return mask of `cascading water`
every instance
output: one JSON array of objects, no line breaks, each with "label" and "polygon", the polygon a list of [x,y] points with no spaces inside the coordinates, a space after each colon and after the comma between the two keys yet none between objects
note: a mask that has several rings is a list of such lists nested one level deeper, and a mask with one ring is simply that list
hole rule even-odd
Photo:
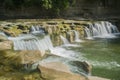
[{"label": "cascading water", "polygon": [[75,42],[83,42],[79,37],[79,32],[74,30],[75,36]]},{"label": "cascading water", "polygon": [[[88,51],[92,54],[94,54],[95,52],[95,57],[91,56],[92,58],[92,59],[97,57],[99,56],[96,56],[96,54],[97,50],[98,52],[97,54],[102,55],[100,54],[98,50],[102,51],[100,53],[103,53],[103,52],[107,54],[109,52],[107,51],[114,52],[110,50],[112,50],[113,49],[109,49],[104,52],[104,50],[108,47],[104,47],[106,48],[102,50],[103,46],[100,47],[100,45],[95,45],[91,46],[93,47],[92,49],[90,44],[89,46],[86,42],[87,46],[83,44],[83,46],[81,49],[80,46],[81,46],[80,43],[78,48],[73,47],[75,48],[63,47],[64,46],[54,47],[54,49],[49,36],[44,36],[44,38],[40,39],[41,38],[31,35],[23,35],[18,37],[12,38],[14,37],[9,37],[9,39],[13,41],[14,45],[14,49],[17,50],[38,50],[42,51],[49,50],[51,51],[51,54],[57,55],[62,57],[63,63],[64,62],[67,60],[63,60],[63,57],[67,59],[69,63],[69,60],[74,61],[74,60],[77,61],[89,61],[94,67],[98,66],[97,67],[101,66],[104,67],[108,67],[106,68],[110,67],[110,69],[112,69],[118,67],[119,69],[120,65],[119,66],[118,62],[111,62],[113,59],[110,61],[102,62],[102,60],[100,61],[97,61],[97,59],[94,61],[95,60],[91,60],[84,57],[88,55]],[[96,22],[98,23],[90,24],[89,23],[89,27],[85,27],[85,31],[88,38],[91,39],[93,38],[91,37],[99,36],[97,37],[101,36],[105,36],[104,37],[113,34],[111,33],[115,33],[119,32],[116,27],[117,26],[115,26],[108,22]],[[78,73],[80,73],[79,69],[82,68],[79,65],[76,67],[77,62],[74,67],[72,64],[71,68],[74,71]],[[70,44],[71,45],[67,39],[65,37],[61,36],[60,36],[62,40],[65,45],[67,44],[68,45]],[[77,31],[73,31],[75,32],[75,41],[79,41],[79,33]],[[59,58],[58,58],[55,60],[52,59],[55,59],[53,55],[53,57],[47,60],[49,61],[53,61],[53,62],[57,60],[57,61],[59,61]],[[33,29],[31,33],[34,32],[38,31],[39,33],[39,28],[35,28],[35,30],[33,26]],[[38,67],[36,66],[40,63],[36,63],[35,66]],[[103,57],[105,56],[103,55],[102,57],[100,56],[101,57],[100,60]],[[111,67],[109,66],[113,66],[113,68]],[[85,53],[86,51],[86,55]],[[113,53],[109,53],[111,54]],[[104,42],[105,44],[105,41]],[[98,59],[99,60],[99,57]]]},{"label": "cascading water", "polygon": [[114,33],[118,33],[119,32],[116,26],[112,25],[110,22],[104,21],[100,21],[102,22],[97,22],[93,24],[91,24],[93,23],[89,24],[89,28],[86,27],[85,30],[86,34],[88,38],[91,37],[99,37],[106,38],[109,37],[107,38],[114,37],[116,36],[112,34]]},{"label": "cascading water", "polygon": [[85,27],[85,30],[87,39],[92,39],[91,33],[89,28]]},{"label": "cascading water", "polygon": [[64,44],[70,44],[68,40],[61,35],[60,36],[60,37],[62,40]]},{"label": "cascading water", "polygon": [[24,36],[23,35],[21,36],[13,38],[15,37],[9,37],[9,40],[12,40],[14,44],[14,50],[38,50],[43,51],[52,49],[53,47],[52,43],[49,36],[45,36],[43,39],[39,39],[36,37],[32,35]]},{"label": "cascading water", "polygon": [[43,28],[40,26],[32,26],[31,29],[31,33],[36,34],[43,34],[44,32]]}]

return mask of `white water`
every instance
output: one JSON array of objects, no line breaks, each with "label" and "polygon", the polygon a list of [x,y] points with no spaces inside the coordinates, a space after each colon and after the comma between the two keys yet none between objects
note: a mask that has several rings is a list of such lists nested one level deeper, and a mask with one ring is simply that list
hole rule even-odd
[{"label": "white water", "polygon": [[60,36],[60,37],[64,44],[62,46],[70,47],[68,46],[73,47],[79,47],[79,45],[74,44],[70,44],[68,40],[66,38],[61,35]]},{"label": "white water", "polygon": [[116,68],[120,68],[120,63],[119,65],[116,61],[108,62],[107,61],[105,62],[93,61],[89,61],[93,66],[98,67],[109,69]]},{"label": "white water", "polygon": [[79,38],[79,32],[74,30],[75,34],[75,42],[82,42],[84,41]]},{"label": "white water", "polygon": [[31,33],[36,34],[37,33],[41,33],[41,34],[45,32],[41,29],[41,26],[32,26],[31,29]]},{"label": "white water", "polygon": [[64,44],[70,44],[68,40],[61,35],[60,36],[60,37],[62,40]]},{"label": "white water", "polygon": [[[70,60],[75,60],[84,61],[84,60],[88,61],[94,66],[107,67],[112,66],[117,67],[115,66],[120,67],[120,65],[116,62],[105,62],[91,61],[84,58],[84,57],[76,54],[78,53],[70,50],[66,50],[65,48],[61,47],[55,47],[54,49],[49,36],[45,36],[43,39],[39,39],[35,36],[31,35],[27,35],[25,36],[23,35],[18,37],[12,38],[14,37],[10,37],[8,38],[14,42],[14,50],[39,50],[41,51],[50,50],[52,54],[57,55],[62,57],[72,59]],[[92,37],[96,36],[100,37],[99,36],[105,37],[112,34],[113,33],[114,33],[118,32],[117,28],[114,28],[116,27],[106,22],[102,22],[98,23],[95,23],[95,25],[91,24],[90,25],[89,29],[88,27],[85,28],[85,32],[86,32],[88,38],[91,39],[92,39]],[[71,46],[72,44],[71,45],[68,40],[62,36],[60,36],[65,45],[67,45]],[[75,31],[75,41],[79,41],[80,40],[79,38],[79,34]],[[38,28],[34,29],[33,27],[33,32],[39,31],[39,29]],[[77,45],[75,44],[73,44],[73,45]],[[108,27],[111,26],[113,27]]]},{"label": "white water", "polygon": [[85,30],[86,34],[88,39],[91,39],[91,37],[95,37],[108,38],[112,38],[117,36],[113,35],[113,33],[119,33],[119,32],[116,26],[111,24],[110,22],[104,21],[100,21],[102,22],[97,22],[93,24],[91,24],[93,23],[89,24],[89,28],[86,27]]},{"label": "white water", "polygon": [[85,27],[85,31],[86,33],[87,39],[93,39],[89,28]]},{"label": "white water", "polygon": [[65,48],[61,47],[56,47],[52,49],[51,48],[51,53],[55,55],[56,55],[66,58],[70,59],[75,60],[76,53],[75,52],[70,50],[66,50]]},{"label": "white water", "polygon": [[43,39],[39,39],[36,37],[32,35],[25,36],[21,35],[23,36],[15,37],[9,37],[8,39],[13,41],[14,45],[14,50],[38,50],[43,51],[52,49],[53,47],[52,43],[49,36],[45,36]]}]

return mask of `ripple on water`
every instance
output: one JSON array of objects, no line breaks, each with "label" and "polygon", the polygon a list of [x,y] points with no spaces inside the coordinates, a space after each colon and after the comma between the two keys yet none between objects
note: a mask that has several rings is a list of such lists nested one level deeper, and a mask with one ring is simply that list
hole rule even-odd
[{"label": "ripple on water", "polygon": [[97,67],[109,69],[116,68],[120,68],[120,64],[119,64],[115,61],[109,62],[105,61],[107,62],[94,61],[88,61],[95,67]]}]

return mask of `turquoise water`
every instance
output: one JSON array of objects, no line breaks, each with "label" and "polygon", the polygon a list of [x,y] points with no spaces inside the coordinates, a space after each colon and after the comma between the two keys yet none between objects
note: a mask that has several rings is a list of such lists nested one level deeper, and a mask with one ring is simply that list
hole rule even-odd
[{"label": "turquoise water", "polygon": [[92,69],[92,75],[98,76],[111,79],[112,80],[120,80],[120,38],[118,35],[117,38],[95,38],[91,40],[86,40],[82,43],[76,43],[78,44],[82,47],[72,47],[69,49],[75,51],[75,53],[79,56],[81,56],[77,58],[80,60],[87,61],[91,64],[93,68]]}]

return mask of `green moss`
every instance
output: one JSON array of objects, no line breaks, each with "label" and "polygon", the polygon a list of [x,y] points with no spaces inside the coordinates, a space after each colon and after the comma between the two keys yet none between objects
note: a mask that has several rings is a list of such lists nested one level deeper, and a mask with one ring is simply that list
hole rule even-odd
[{"label": "green moss", "polygon": [[[44,77],[41,77],[41,74],[37,71],[30,72],[26,71],[23,71],[22,68],[23,66],[21,64],[21,60],[20,60],[18,52],[15,52],[11,50],[6,50],[8,51],[0,51],[0,80],[46,80],[42,78]],[[50,79],[45,79],[48,80]]]},{"label": "green moss", "polygon": [[[12,68],[18,70],[16,69],[20,69],[22,65],[21,66],[21,61],[18,53],[16,52],[11,51],[13,50],[8,50],[6,51],[0,51],[0,64],[4,65],[4,66],[8,66]],[[6,68],[7,68],[8,67],[6,67]]]},{"label": "green moss", "polygon": [[11,33],[11,36],[17,36],[22,33],[22,30],[17,28],[19,27],[18,26],[14,26],[9,28],[9,32]]}]

